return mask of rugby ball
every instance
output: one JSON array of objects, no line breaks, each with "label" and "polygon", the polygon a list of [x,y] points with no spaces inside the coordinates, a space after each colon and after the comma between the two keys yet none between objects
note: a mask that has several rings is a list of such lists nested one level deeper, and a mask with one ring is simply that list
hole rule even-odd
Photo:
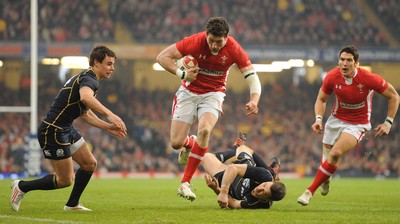
[{"label": "rugby ball", "polygon": [[181,70],[185,70],[191,68],[198,67],[198,63],[196,59],[191,55],[187,55],[181,58],[176,61],[176,64]]}]

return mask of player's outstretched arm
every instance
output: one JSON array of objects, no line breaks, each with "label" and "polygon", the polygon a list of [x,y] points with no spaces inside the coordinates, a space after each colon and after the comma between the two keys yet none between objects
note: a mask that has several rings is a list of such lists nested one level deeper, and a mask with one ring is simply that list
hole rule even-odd
[{"label": "player's outstretched arm", "polygon": [[81,118],[86,122],[92,126],[102,129],[115,136],[121,138],[123,138],[127,136],[127,134],[126,130],[122,129],[114,124],[109,123],[99,118],[98,117],[94,112],[89,109],[83,114],[82,114]]},{"label": "player's outstretched arm", "polygon": [[109,122],[113,124],[114,124],[120,128],[125,131],[127,130],[126,126],[122,119],[113,113],[109,109],[104,106],[94,97],[94,93],[92,89],[88,87],[85,86],[81,88],[80,89],[79,91],[81,99],[80,97],[81,102],[85,104],[88,108],[101,114],[106,117]]}]

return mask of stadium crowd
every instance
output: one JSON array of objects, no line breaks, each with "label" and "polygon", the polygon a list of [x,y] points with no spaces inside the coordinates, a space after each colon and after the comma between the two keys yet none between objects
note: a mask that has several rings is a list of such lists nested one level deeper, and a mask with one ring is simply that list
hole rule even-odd
[{"label": "stadium crowd", "polygon": [[[83,41],[93,41],[114,42],[114,22],[111,18],[109,13],[102,10],[97,2],[85,0],[86,1],[73,0],[69,1],[51,0],[40,0],[38,3],[38,37],[40,41],[48,43],[48,42]],[[1,11],[0,18],[0,40],[5,41],[30,41],[30,0],[16,0],[8,1],[0,1],[0,7]]]},{"label": "stadium crowd", "polygon": [[[269,0],[192,1],[126,0],[103,1],[104,6],[98,1],[80,1],[40,0],[39,5],[39,40],[44,42],[87,41],[115,42],[116,24],[124,24],[125,28],[130,32],[133,40],[138,43],[174,43],[182,36],[189,35],[203,29],[207,19],[211,16],[219,15],[226,17],[231,24],[231,33],[245,46],[317,46],[321,47],[342,45],[343,42],[351,42],[358,47],[386,47],[388,43],[387,39],[381,30],[370,22],[365,14],[355,1],[330,0],[324,1],[313,0],[299,1],[281,0],[277,1]],[[0,15],[0,40],[5,41],[28,41],[30,37],[30,17],[29,0],[0,1],[0,7],[3,11]],[[368,4],[379,11],[376,12],[389,29],[398,34],[400,23],[396,16],[400,5],[399,1],[390,1],[384,4],[379,0],[369,0]]]},{"label": "stadium crowd", "polygon": [[[232,144],[236,137],[236,131],[241,130],[248,133],[248,144],[264,157],[267,161],[274,156],[279,156],[283,164],[282,168],[283,172],[295,172],[301,175],[313,175],[320,161],[321,149],[321,137],[312,133],[310,127],[315,118],[313,112],[313,100],[321,83],[308,84],[304,81],[295,86],[288,75],[274,84],[266,84],[263,88],[263,96],[260,102],[260,112],[258,116],[248,117],[244,116],[243,106],[247,99],[248,95],[243,93],[228,92],[224,106],[224,114],[214,130],[210,143],[210,150],[215,152],[223,149]],[[149,91],[145,89],[134,89],[118,88],[119,84],[114,80],[107,80],[107,90],[97,96],[106,106],[119,113],[127,125],[129,137],[121,141],[99,130],[80,122],[74,123],[88,142],[97,147],[93,149],[98,162],[98,171],[144,171],[177,172],[184,168],[177,165],[177,154],[169,146],[170,101],[174,93],[166,90]],[[400,177],[400,129],[398,122],[394,122],[390,135],[380,138],[374,138],[372,131],[350,156],[346,157],[340,162],[338,175],[347,176],[353,176]],[[29,134],[29,114],[0,113],[0,173],[15,172],[23,172],[24,137]],[[61,83],[56,81],[46,82],[42,80],[39,87],[39,120],[43,117]],[[375,95],[374,102],[374,116],[372,120],[374,126],[383,120],[387,107],[383,98]],[[8,105],[15,105],[14,102],[25,103],[28,99],[17,93],[12,99],[2,93],[0,100]],[[50,172],[44,161],[42,169]]]}]

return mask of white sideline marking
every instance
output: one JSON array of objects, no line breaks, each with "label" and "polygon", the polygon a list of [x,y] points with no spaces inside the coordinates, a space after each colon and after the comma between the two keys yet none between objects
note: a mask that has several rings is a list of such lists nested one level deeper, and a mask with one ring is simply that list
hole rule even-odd
[{"label": "white sideline marking", "polygon": [[43,222],[60,223],[70,223],[79,224],[83,224],[83,222],[70,221],[66,220],[61,220],[49,219],[35,218],[19,216],[4,215],[0,215],[0,219],[8,219],[25,220],[32,221]]}]

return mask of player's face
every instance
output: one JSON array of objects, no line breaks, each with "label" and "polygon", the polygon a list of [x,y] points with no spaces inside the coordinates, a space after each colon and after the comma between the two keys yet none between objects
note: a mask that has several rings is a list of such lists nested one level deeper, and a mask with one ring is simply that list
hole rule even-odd
[{"label": "player's face", "polygon": [[344,77],[349,78],[353,77],[354,73],[355,75],[355,71],[357,64],[358,63],[354,60],[354,56],[352,54],[344,52],[343,51],[340,55],[338,64],[341,72]]},{"label": "player's face", "polygon": [[114,69],[115,62],[115,58],[113,57],[106,56],[102,63],[99,62],[95,60],[94,68],[95,67],[97,71],[97,73],[96,74],[99,80],[103,79],[107,79],[110,78],[115,68]]},{"label": "player's face", "polygon": [[270,189],[273,183],[274,182],[265,182],[263,183],[262,183],[258,186],[252,190],[252,195],[255,197],[259,199],[265,200],[271,198],[272,194]]},{"label": "player's face", "polygon": [[211,52],[214,55],[218,54],[218,53],[221,48],[225,46],[227,39],[227,37],[218,37],[214,36],[211,34],[207,34],[207,42]]}]

